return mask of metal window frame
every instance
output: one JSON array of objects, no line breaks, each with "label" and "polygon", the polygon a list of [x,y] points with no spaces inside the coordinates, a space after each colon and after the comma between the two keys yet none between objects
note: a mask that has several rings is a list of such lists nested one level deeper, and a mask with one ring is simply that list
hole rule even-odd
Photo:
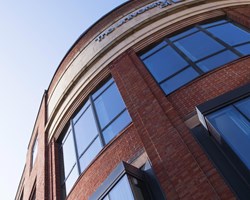
[{"label": "metal window frame", "polygon": [[[212,135],[215,139],[225,150],[225,151],[229,153],[233,160],[237,160],[237,163],[241,163],[243,164],[239,164],[242,171],[248,171],[249,175],[248,175],[250,178],[250,173],[246,168],[243,163],[234,152],[227,144],[222,137],[218,139],[218,137],[216,137],[219,133],[218,134],[216,130],[211,130],[211,127],[214,128],[206,118],[206,116],[212,113],[224,108],[228,106],[233,106],[238,112],[244,116],[244,114],[233,104],[238,102],[240,102],[239,101],[250,97],[250,83],[249,83],[234,90],[226,93],[213,99],[206,102],[195,107],[198,114],[198,117],[203,126],[208,132],[210,136]],[[249,120],[246,116],[245,118],[249,121]],[[250,184],[250,179],[249,182]]]},{"label": "metal window frame", "polygon": [[[110,174],[104,181],[96,191],[90,196],[89,200],[100,200],[104,198],[115,186],[124,176],[124,175],[128,175],[141,181],[147,186],[144,172],[141,170],[123,161],[110,173]],[[132,192],[132,188],[131,186],[131,190]],[[151,198],[151,194],[150,197],[148,198]]]},{"label": "metal window frame", "polygon": [[[98,116],[94,102],[94,101],[110,88],[115,82],[111,76],[109,76],[109,77],[100,83],[97,89],[90,93],[88,97],[85,102],[85,103],[89,102],[89,104],[82,113],[79,117],[79,118],[74,121],[73,120],[74,116],[76,116],[80,111],[81,113],[81,109],[69,120],[69,124],[66,131],[65,130],[65,135],[60,139],[61,143],[59,148],[60,158],[60,163],[61,161],[63,167],[62,172],[62,176],[63,180],[61,182],[61,187],[65,187],[66,182],[75,167],[77,167],[78,174],[79,176],[83,173],[81,171],[80,160],[86,151],[87,151],[97,138],[99,138],[102,146],[102,149],[106,144],[104,139],[103,132],[108,127],[125,112],[127,111],[126,105],[124,109],[122,109],[112,120],[111,118],[110,122],[103,128],[102,129],[99,121]],[[91,109],[97,130],[98,133],[89,144],[83,151],[80,155],[78,154],[77,145],[76,135],[74,126],[77,123],[87,110],[87,109]],[[76,159],[76,161],[72,166],[72,167],[67,175],[65,174],[64,169],[64,167],[63,146],[68,137],[70,133],[71,132],[73,139],[74,150]],[[106,86],[106,88],[99,94],[98,94],[94,99],[92,95],[96,92],[106,83],[111,80],[112,78],[112,82]],[[65,191],[65,195],[67,196],[69,194],[66,194],[66,189]]]},{"label": "metal window frame", "polygon": [[[150,57],[168,46],[172,48],[179,56],[186,61],[188,65],[169,76],[166,76],[163,80],[159,81],[157,81],[155,77],[153,75],[148,68],[146,64],[143,63],[146,68],[151,75],[159,85],[160,85],[177,75],[189,67],[192,67],[198,74],[198,75],[195,79],[206,73],[207,73],[200,69],[197,64],[200,62],[204,61],[217,55],[218,55],[223,52],[229,51],[239,57],[245,56],[236,49],[236,48],[245,44],[250,44],[250,41],[242,43],[236,45],[232,45],[232,46],[226,43],[222,40],[216,37],[207,30],[208,28],[220,26],[226,24],[231,24],[249,33],[250,33],[250,30],[236,23],[229,19],[221,18],[225,20],[226,21],[224,22],[204,28],[201,26],[205,23],[199,23],[195,25],[189,27],[183,31],[184,32],[192,28],[193,27],[197,28],[197,30],[193,32],[179,38],[175,40],[171,41],[168,36],[164,38],[158,44],[163,41],[165,41],[167,44],[148,55],[144,58],[142,59],[141,57],[142,62],[146,59]],[[206,56],[196,61],[193,61],[180,50],[174,43],[184,38],[187,38],[194,34],[200,32],[201,32],[205,34],[211,39],[223,46],[224,48]],[[171,92],[170,93],[166,93],[163,91],[166,95],[168,95],[192,81],[189,81],[189,82],[179,87],[178,87]],[[143,52],[139,53],[139,57],[144,54],[148,52],[144,50]],[[151,47],[147,50],[149,51],[157,45],[157,44]],[[211,23],[213,21],[206,21],[206,24],[207,23]],[[170,37],[175,36],[172,33]],[[182,32],[178,32],[178,34],[182,33]],[[221,67],[219,66],[214,69]],[[210,71],[214,70],[213,68],[212,70],[208,70]]]}]

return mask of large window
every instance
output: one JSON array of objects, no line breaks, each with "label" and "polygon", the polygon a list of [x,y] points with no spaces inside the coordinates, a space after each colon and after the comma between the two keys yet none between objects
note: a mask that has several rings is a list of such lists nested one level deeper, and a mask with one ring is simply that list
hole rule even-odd
[{"label": "large window", "polygon": [[116,85],[113,79],[111,77],[105,84],[92,94],[89,97],[81,109],[70,121],[69,127],[62,141],[61,152],[63,156],[64,165],[64,169],[63,178],[64,176],[63,186],[65,190],[65,194],[68,194],[79,175],[83,172],[104,146],[108,143],[131,122],[131,119]]},{"label": "large window", "polygon": [[201,75],[207,72],[245,55],[250,54],[250,35],[248,31],[227,20],[221,20],[211,23],[197,25],[185,31],[171,37],[166,38],[161,42],[152,48],[140,55],[141,58],[147,68],[165,93],[168,94],[174,91],[189,82]]},{"label": "large window", "polygon": [[219,136],[219,141],[221,144],[224,140],[226,143],[247,167],[249,171],[250,169],[250,112],[250,97],[249,97],[230,105],[216,111],[206,116],[206,118],[210,132]]},{"label": "large window", "polygon": [[192,129],[193,134],[199,143],[203,148],[212,161],[234,191],[238,198],[246,200],[250,199],[250,121],[250,83],[241,87],[205,102],[202,104],[197,106],[197,113],[202,126],[200,125]]}]

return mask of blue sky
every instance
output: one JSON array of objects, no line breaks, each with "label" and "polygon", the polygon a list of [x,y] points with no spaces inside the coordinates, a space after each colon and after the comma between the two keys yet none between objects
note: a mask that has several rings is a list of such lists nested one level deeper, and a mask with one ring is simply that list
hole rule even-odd
[{"label": "blue sky", "polygon": [[27,0],[22,1],[16,0],[2,0],[0,3],[0,87],[1,94],[0,99],[0,158],[1,162],[0,169],[0,199],[9,200],[14,199],[25,162],[28,144],[43,93],[47,88],[56,69],[67,51],[81,34],[85,30],[92,24],[102,16],[115,7],[127,0],[86,0],[82,1],[50,0],[35,1]]}]

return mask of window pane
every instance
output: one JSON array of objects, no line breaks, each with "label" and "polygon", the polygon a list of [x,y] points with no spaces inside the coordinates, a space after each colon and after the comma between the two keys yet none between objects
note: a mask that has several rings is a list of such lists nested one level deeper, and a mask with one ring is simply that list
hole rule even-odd
[{"label": "window pane", "polygon": [[114,122],[103,131],[103,136],[106,144],[112,139],[131,122],[131,119],[129,115],[127,110],[121,114]]},{"label": "window pane", "polygon": [[189,82],[195,78],[199,75],[193,68],[189,67],[175,76],[161,84],[161,86],[165,93],[168,94],[177,89],[185,84]]},{"label": "window pane", "polygon": [[89,105],[90,107],[90,101],[87,101],[82,108],[76,115],[73,119],[73,123],[77,122],[77,121],[80,117],[86,110],[88,107]]},{"label": "window pane", "polygon": [[151,54],[155,52],[161,48],[167,45],[168,44],[164,41],[162,41],[162,42],[151,49],[144,54],[139,57],[142,59],[143,59],[150,55]]},{"label": "window pane", "polygon": [[196,61],[209,55],[219,51],[223,49],[224,47],[214,40],[204,33],[203,32],[199,32],[190,36],[177,41],[175,44],[183,53],[193,61]]},{"label": "window pane", "polygon": [[70,175],[67,179],[65,183],[66,189],[66,194],[68,194],[72,188],[78,177],[79,176],[77,171],[78,171],[76,166],[75,166],[71,173],[70,174]]},{"label": "window pane", "polygon": [[233,106],[229,106],[225,108],[218,111],[207,116],[207,118],[211,123],[217,130],[221,135],[222,137],[232,149],[246,165],[250,170],[250,135],[249,137],[250,131],[250,124]]},{"label": "window pane", "polygon": [[109,193],[109,196],[111,200],[134,200],[134,198],[129,184],[127,176],[125,175],[114,187]]},{"label": "window pane", "polygon": [[141,200],[148,199],[149,195],[147,194],[143,194],[145,193],[145,189],[143,192],[143,190],[141,190],[146,188],[143,182],[142,181],[135,178],[131,176],[128,176],[128,178],[130,182],[133,194],[136,200]]},{"label": "window pane", "polygon": [[246,44],[238,47],[236,47],[236,51],[237,50],[243,54],[244,55],[249,55],[250,53],[250,44]]},{"label": "window pane", "polygon": [[112,84],[103,94],[96,99],[94,103],[95,105],[98,117],[101,127],[102,128],[104,127],[121,112],[125,107],[125,105],[119,92],[115,84]]},{"label": "window pane", "polygon": [[188,63],[178,54],[170,47],[168,46],[163,49],[159,51],[143,61],[145,65],[146,65],[148,69],[157,81],[159,82],[166,78],[188,65]]},{"label": "window pane", "polygon": [[110,84],[114,82],[113,78],[112,78],[109,80],[99,89],[92,95],[93,99],[94,99],[100,95]]},{"label": "window pane", "polygon": [[67,176],[75,163],[76,163],[75,151],[74,147],[74,143],[73,139],[72,132],[70,131],[66,140],[64,144],[63,145],[63,153],[64,163],[64,167],[65,177],[67,177]]},{"label": "window pane", "polygon": [[169,37],[170,41],[173,41],[183,37],[187,35],[195,32],[199,30],[196,28],[192,28],[186,31],[176,35],[170,38]]},{"label": "window pane", "polygon": [[218,38],[222,40],[228,44],[232,46],[235,45],[246,42],[250,41],[250,34],[247,32],[234,25],[230,23],[229,23],[214,27],[208,29],[208,31]]},{"label": "window pane", "polygon": [[86,111],[80,118],[74,126],[74,128],[76,139],[78,155],[79,157],[81,154],[93,140],[97,135],[98,133],[95,120],[92,112],[92,108],[90,106]]},{"label": "window pane", "polygon": [[221,53],[207,59],[198,63],[197,64],[202,71],[207,72],[220,66],[230,62],[238,58],[238,56],[230,51],[225,51]]},{"label": "window pane", "polygon": [[246,99],[240,101],[235,104],[234,105],[250,120],[250,98],[246,98]]},{"label": "window pane", "polygon": [[99,137],[97,137],[95,141],[92,144],[82,156],[80,159],[80,164],[81,172],[83,172],[90,163],[96,156],[100,151],[102,148],[102,147]]}]

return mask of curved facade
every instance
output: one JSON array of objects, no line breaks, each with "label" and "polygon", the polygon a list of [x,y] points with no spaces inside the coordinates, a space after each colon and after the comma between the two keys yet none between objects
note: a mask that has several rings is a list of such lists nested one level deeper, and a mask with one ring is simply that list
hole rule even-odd
[{"label": "curved facade", "polygon": [[58,67],[48,89],[44,94],[29,145],[26,164],[15,199],[173,199],[250,199],[250,157],[248,153],[250,149],[250,56],[250,0],[144,0],[142,1],[130,1],[115,9],[97,22],[81,36],[71,48]]}]

